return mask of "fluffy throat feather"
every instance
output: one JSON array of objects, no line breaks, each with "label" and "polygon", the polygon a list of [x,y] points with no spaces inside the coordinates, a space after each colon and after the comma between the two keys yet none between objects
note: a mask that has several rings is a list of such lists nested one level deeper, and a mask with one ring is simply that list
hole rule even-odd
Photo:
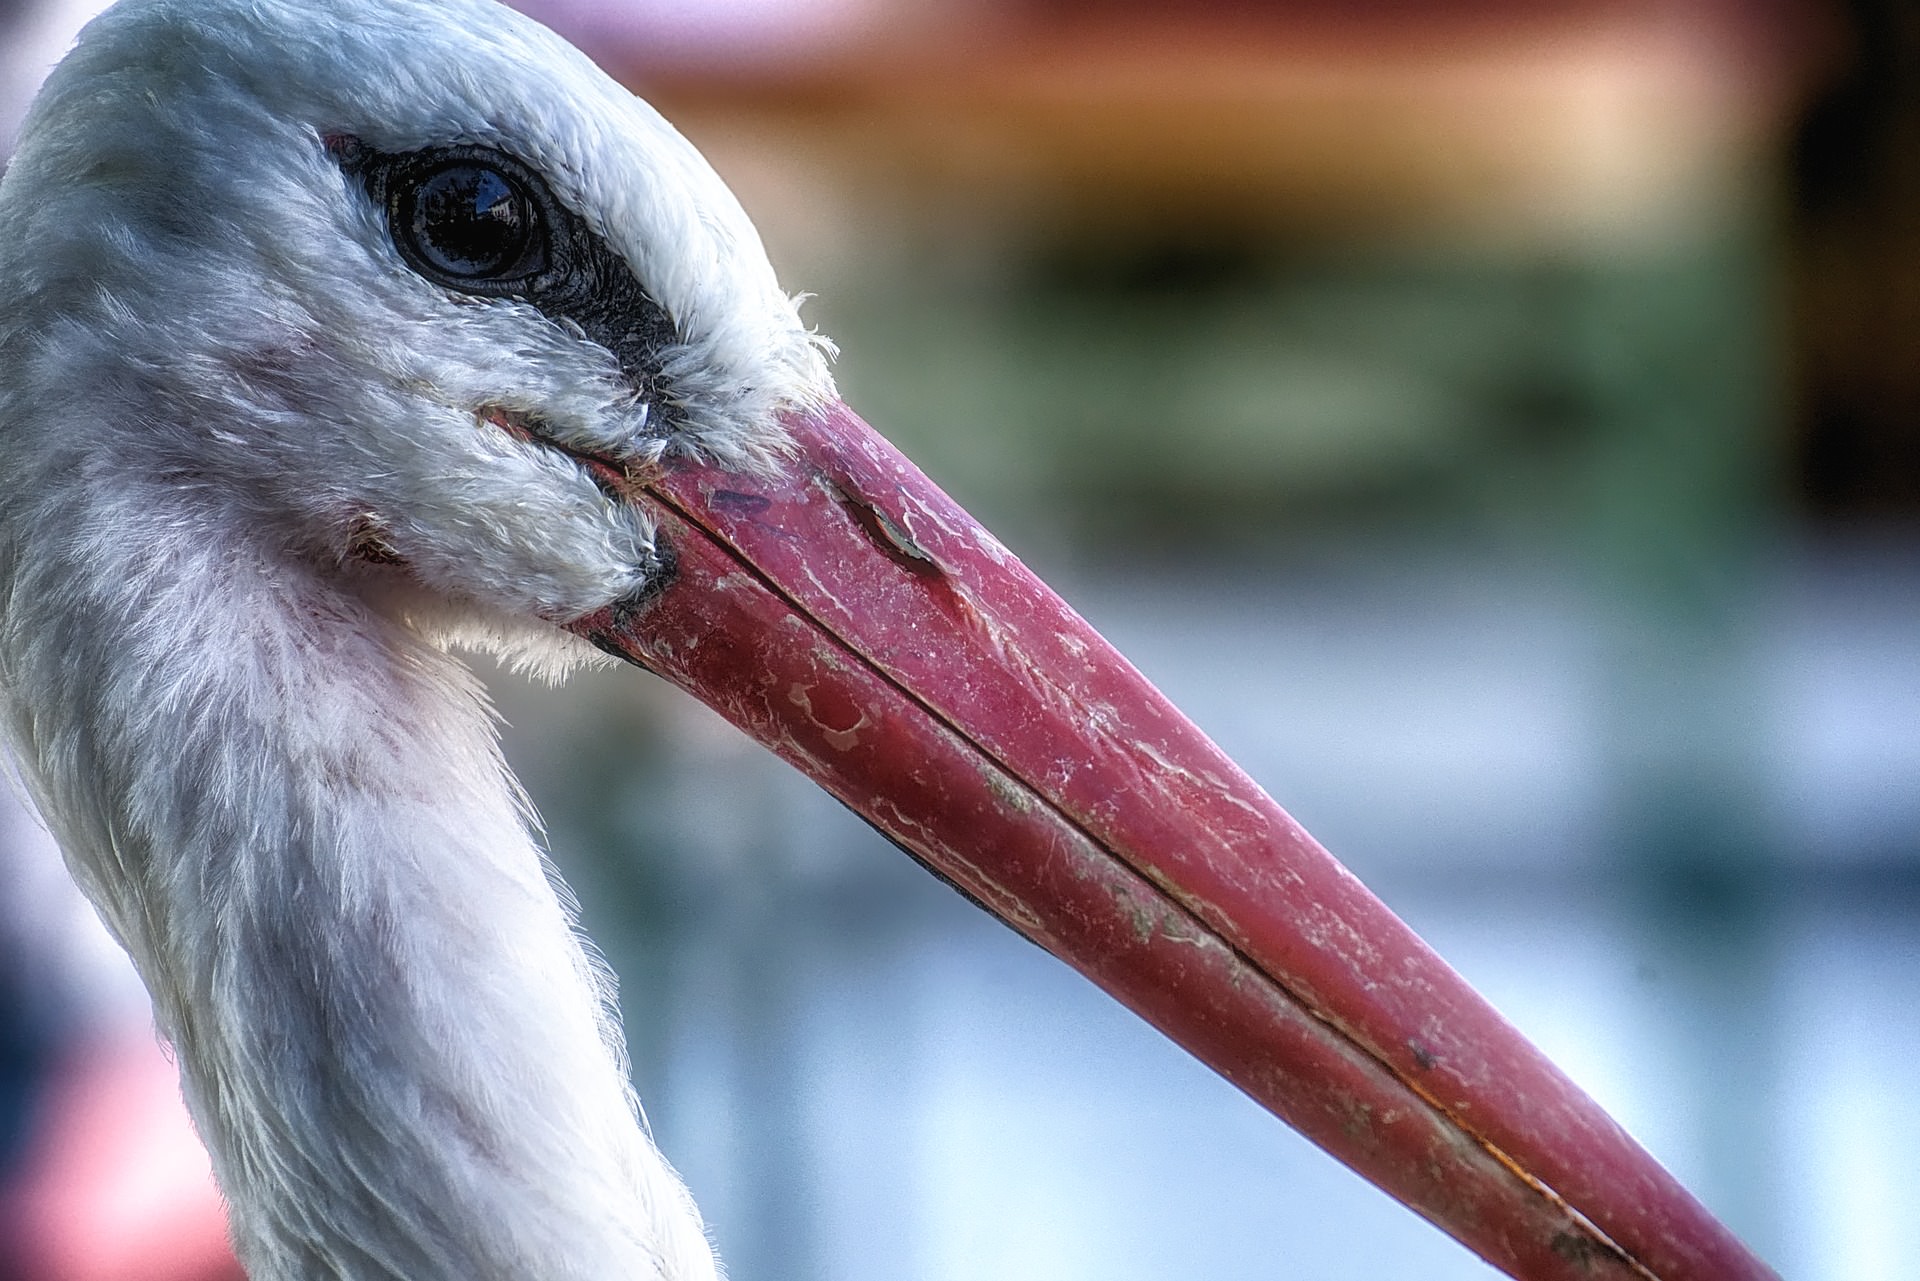
[{"label": "fluffy throat feather", "polygon": [[582,943],[562,892],[529,830],[525,803],[500,757],[483,691],[460,663],[385,619],[311,583],[290,591],[286,573],[233,573],[231,565],[191,593],[129,591],[108,610],[82,597],[87,653],[65,655],[102,675],[87,690],[11,651],[9,684],[42,682],[35,757],[59,836],[155,994],[160,1025],[176,1046],[186,1094],[230,1204],[237,1245],[254,1281],[505,1281],[509,1278],[713,1277],[712,1257],[690,1200],[637,1121],[606,970]]}]

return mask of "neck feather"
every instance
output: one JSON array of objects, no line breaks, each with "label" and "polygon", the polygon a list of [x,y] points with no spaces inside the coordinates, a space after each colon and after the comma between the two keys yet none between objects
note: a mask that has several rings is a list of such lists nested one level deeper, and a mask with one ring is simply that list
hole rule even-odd
[{"label": "neck feather", "polygon": [[534,840],[480,688],[465,668],[356,596],[269,555],[250,556],[204,530],[157,528],[129,537],[121,508],[116,543],[8,550],[2,675],[27,778],[83,883],[138,964],[181,1065],[186,1093],[231,1205],[236,1241],[255,1281],[496,1281],[713,1277],[714,1265],[692,1204],[637,1122],[603,973],[583,948]]}]

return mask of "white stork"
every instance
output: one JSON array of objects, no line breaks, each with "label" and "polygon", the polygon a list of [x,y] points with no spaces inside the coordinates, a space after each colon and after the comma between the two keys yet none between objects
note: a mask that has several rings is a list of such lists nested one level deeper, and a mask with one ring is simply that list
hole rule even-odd
[{"label": "white stork", "polygon": [[1331,1150],[1516,1276],[1723,1280],[1771,1275],[1060,602],[838,401],[825,359],[724,184],[665,122],[545,29],[486,0],[128,0],[93,24],[43,89],[0,190],[0,690],[23,776],[80,881],[142,972],[227,1198],[238,1252],[257,1281],[596,1281],[717,1275],[697,1210],[637,1118],[604,969],[579,938],[499,754],[483,693],[451,650],[482,649],[552,674],[606,649],[702,696],[977,900],[1078,967]]}]

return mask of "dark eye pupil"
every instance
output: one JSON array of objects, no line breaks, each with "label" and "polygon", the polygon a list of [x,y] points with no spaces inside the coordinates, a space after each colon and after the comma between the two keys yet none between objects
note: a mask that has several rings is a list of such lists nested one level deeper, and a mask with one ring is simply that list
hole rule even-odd
[{"label": "dark eye pupil", "polygon": [[529,198],[511,179],[494,169],[475,163],[456,163],[442,167],[421,180],[412,194],[411,209],[405,220],[412,247],[428,268],[462,280],[497,278],[529,273],[536,234],[536,215]]}]

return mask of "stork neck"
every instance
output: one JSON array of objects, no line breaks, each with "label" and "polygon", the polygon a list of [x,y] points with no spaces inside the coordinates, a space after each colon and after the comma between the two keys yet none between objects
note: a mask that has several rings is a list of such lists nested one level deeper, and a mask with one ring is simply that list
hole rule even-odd
[{"label": "stork neck", "polygon": [[145,976],[231,1208],[236,1241],[255,1281],[503,1281],[714,1276],[697,1212],[636,1121],[605,981],[580,944],[528,828],[480,687],[462,665],[313,571],[179,533],[117,543],[119,565],[66,566],[79,590],[48,597],[29,579],[63,572],[59,565],[13,566],[13,601],[62,599],[78,607],[40,623],[59,640],[6,648],[16,719],[44,807],[79,874]]}]

